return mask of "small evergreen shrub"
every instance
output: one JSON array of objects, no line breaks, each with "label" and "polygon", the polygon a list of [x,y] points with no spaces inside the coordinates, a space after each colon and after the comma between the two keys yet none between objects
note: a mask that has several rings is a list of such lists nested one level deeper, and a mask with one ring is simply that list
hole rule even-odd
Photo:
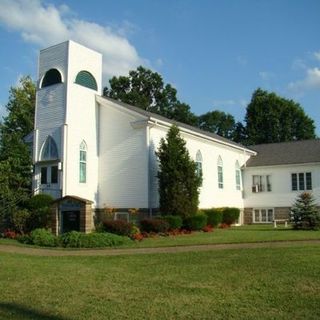
[{"label": "small evergreen shrub", "polygon": [[300,229],[313,230],[320,229],[320,209],[316,207],[314,198],[311,193],[303,192],[297,198],[291,210],[291,215],[290,219],[294,229]]},{"label": "small evergreen shrub", "polygon": [[27,209],[20,209],[15,211],[14,211],[12,216],[12,220],[14,227],[20,234],[25,234],[23,233],[27,232],[27,224],[30,218],[31,214]]},{"label": "small evergreen shrub", "polygon": [[164,233],[168,231],[170,227],[169,223],[162,219],[158,218],[156,219],[144,219],[140,221],[140,227],[141,231],[149,233],[150,232],[160,233]]},{"label": "small evergreen shrub", "polygon": [[43,228],[39,228],[34,230],[33,230],[30,235],[32,243],[33,244],[38,246],[53,247],[56,245],[56,237],[48,230]]},{"label": "small evergreen shrub", "polygon": [[224,223],[228,225],[234,224],[238,219],[240,214],[240,210],[239,208],[227,207],[225,208],[223,208],[223,212],[222,223]]},{"label": "small evergreen shrub", "polygon": [[126,236],[130,236],[132,228],[132,224],[123,220],[107,220],[103,222],[104,231],[106,232],[113,233],[119,235]]},{"label": "small evergreen shrub", "polygon": [[168,216],[163,216],[161,219],[165,220],[169,225],[169,230],[181,229],[183,221],[181,217],[182,216],[172,215],[166,215]]},{"label": "small evergreen shrub", "polygon": [[223,216],[223,212],[222,209],[218,208],[213,208],[209,209],[204,209],[200,210],[207,216],[207,224],[213,226],[211,227],[216,227],[221,223],[222,223]]},{"label": "small evergreen shrub", "polygon": [[189,217],[184,220],[184,226],[187,230],[191,230],[194,231],[203,229],[207,224],[207,216],[204,214],[197,214],[197,215]]},{"label": "small evergreen shrub", "polygon": [[71,232],[64,234],[61,237],[60,235],[62,247],[73,248],[91,248],[106,247],[110,247],[119,246],[130,242],[130,239],[127,237],[121,236],[114,234],[105,232],[103,233],[99,233],[95,232],[87,234],[75,231],[71,231]]}]

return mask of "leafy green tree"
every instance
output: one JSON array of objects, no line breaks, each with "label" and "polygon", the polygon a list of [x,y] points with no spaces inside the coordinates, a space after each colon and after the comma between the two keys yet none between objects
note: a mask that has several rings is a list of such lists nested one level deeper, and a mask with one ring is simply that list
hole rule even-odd
[{"label": "leafy green tree", "polygon": [[128,76],[124,76],[114,77],[109,80],[110,88],[105,87],[103,91],[104,96],[105,96],[133,105],[148,111],[156,113],[171,119],[192,125],[196,125],[197,121],[197,117],[190,111],[190,106],[179,101],[177,97],[177,90],[169,84],[164,84],[161,75],[143,67],[139,66],[136,70],[131,70]]},{"label": "leafy green tree", "polygon": [[291,221],[293,224],[294,229],[320,229],[320,209],[316,206],[314,198],[311,193],[303,192],[297,198],[291,210]]},{"label": "leafy green tree", "polygon": [[251,101],[248,106],[245,118],[246,124],[246,131],[248,138],[247,144],[255,144],[279,142],[298,140],[311,139],[315,138],[315,130],[314,121],[306,115],[302,107],[296,102],[278,96],[274,93],[270,93],[260,89],[258,89],[253,93]]},{"label": "leafy green tree", "polygon": [[235,121],[233,116],[222,111],[214,110],[216,111],[211,111],[199,116],[198,121],[198,126],[202,129],[210,132],[215,133],[223,137],[231,139],[233,137],[233,133],[235,129]]},{"label": "leafy green tree", "polygon": [[8,221],[12,215],[18,204],[26,200],[30,196],[31,180],[31,167],[32,163],[31,156],[31,151],[24,141],[23,138],[33,130],[33,125],[35,102],[35,85],[30,77],[21,77],[19,86],[10,88],[9,100],[6,106],[8,114],[0,125],[0,215],[2,215],[2,220]]},{"label": "leafy green tree", "polygon": [[180,135],[178,127],[173,125],[167,133],[166,139],[162,138],[157,153],[156,153],[159,159],[159,170],[158,174],[160,202],[160,209],[163,214],[168,215],[178,215],[184,218],[195,215],[197,211],[199,200],[199,188],[202,182],[202,176],[196,172],[196,164],[190,157],[184,140]]}]

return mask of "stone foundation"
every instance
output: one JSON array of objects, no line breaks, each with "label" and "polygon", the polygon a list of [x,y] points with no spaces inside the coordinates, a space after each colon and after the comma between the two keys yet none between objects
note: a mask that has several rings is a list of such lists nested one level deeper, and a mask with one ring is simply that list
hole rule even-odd
[{"label": "stone foundation", "polygon": [[[291,208],[289,207],[274,207],[274,219],[281,219],[279,220],[285,219],[289,219],[290,215],[290,212]],[[244,208],[244,218],[243,220],[244,224],[252,224],[253,222],[253,209],[255,208]],[[267,208],[271,208],[273,207],[269,207]]]}]

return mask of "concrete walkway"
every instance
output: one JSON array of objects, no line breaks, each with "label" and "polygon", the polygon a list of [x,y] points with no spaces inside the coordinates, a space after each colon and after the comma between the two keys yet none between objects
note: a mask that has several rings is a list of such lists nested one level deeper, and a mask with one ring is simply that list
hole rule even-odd
[{"label": "concrete walkway", "polygon": [[189,252],[210,251],[217,250],[240,249],[263,248],[280,248],[304,245],[315,245],[320,246],[320,240],[302,240],[298,241],[278,241],[268,242],[248,243],[226,244],[215,244],[199,245],[183,246],[169,247],[147,248],[137,248],[115,249],[110,248],[106,249],[75,249],[71,250],[65,249],[50,249],[26,247],[10,245],[0,245],[0,252],[31,255],[36,256],[114,256],[125,255],[148,254],[166,253]]}]

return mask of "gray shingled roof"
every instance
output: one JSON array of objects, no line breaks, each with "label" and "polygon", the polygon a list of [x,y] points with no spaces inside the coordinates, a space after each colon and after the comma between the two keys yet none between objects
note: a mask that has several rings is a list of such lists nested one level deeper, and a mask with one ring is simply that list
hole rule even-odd
[{"label": "gray shingled roof", "polygon": [[251,157],[245,166],[249,167],[292,164],[311,163],[320,162],[320,139],[316,139],[314,140],[308,140],[288,142],[276,143],[265,144],[250,146],[249,148],[256,151],[257,155]]},{"label": "gray shingled roof", "polygon": [[142,109],[114,99],[108,97],[102,96],[100,97],[104,99],[120,105],[125,108],[133,111],[149,118],[154,118],[158,120],[167,122],[173,124],[175,124],[180,127],[183,128],[194,131],[195,132],[221,141],[242,149],[246,149],[247,151],[251,151],[253,150],[226,138],[220,136],[214,133],[209,132],[187,124],[170,119],[167,118],[158,114],[147,111]]}]

